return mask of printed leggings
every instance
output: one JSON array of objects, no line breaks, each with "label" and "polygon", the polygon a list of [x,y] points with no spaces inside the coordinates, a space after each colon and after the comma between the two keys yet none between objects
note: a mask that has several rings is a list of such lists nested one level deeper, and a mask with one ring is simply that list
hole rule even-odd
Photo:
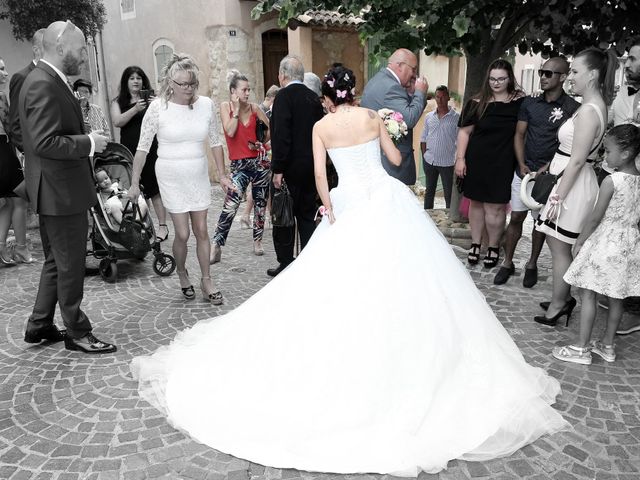
[{"label": "printed leggings", "polygon": [[254,202],[253,237],[254,241],[261,240],[263,235],[266,209],[270,179],[270,171],[269,164],[258,157],[231,161],[231,180],[238,189],[234,191],[229,190],[225,198],[224,206],[219,218],[213,240],[219,246],[224,246],[233,221],[241,202],[243,196],[249,184],[252,184],[252,194]]}]

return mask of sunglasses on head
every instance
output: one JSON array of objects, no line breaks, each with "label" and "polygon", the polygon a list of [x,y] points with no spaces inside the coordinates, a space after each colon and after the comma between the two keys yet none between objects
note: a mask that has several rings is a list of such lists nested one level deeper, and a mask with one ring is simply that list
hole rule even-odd
[{"label": "sunglasses on head", "polygon": [[562,75],[564,72],[553,71],[551,70],[539,69],[538,72],[539,77],[552,78],[554,74]]}]

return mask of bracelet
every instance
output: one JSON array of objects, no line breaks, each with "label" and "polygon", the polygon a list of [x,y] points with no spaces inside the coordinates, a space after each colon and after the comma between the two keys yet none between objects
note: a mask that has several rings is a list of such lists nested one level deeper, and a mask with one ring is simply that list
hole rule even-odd
[{"label": "bracelet", "polygon": [[562,204],[563,203],[563,199],[556,193],[557,194],[550,195],[548,200],[551,206],[556,205]]}]

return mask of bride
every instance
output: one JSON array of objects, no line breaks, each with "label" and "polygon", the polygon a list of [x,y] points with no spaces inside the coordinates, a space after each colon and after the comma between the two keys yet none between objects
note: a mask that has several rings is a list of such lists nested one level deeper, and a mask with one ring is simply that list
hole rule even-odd
[{"label": "bride", "polygon": [[[452,458],[477,461],[508,455],[543,435],[569,428],[567,422],[550,406],[560,392],[559,383],[540,369],[528,365],[447,243],[407,187],[387,174],[380,163],[380,146],[392,163],[401,159],[377,113],[353,105],[354,74],[348,69],[338,66],[329,71],[321,87],[329,114],[315,125],[313,136],[316,182],[326,213],[309,244],[287,269],[237,309],[225,315],[204,321],[178,334],[173,342],[149,356],[135,358],[131,367],[142,397],[164,412],[172,425],[190,434],[196,440],[228,454],[268,466],[338,473],[366,472],[410,476],[441,471]],[[339,174],[339,186],[329,193],[325,173],[327,151]]]}]

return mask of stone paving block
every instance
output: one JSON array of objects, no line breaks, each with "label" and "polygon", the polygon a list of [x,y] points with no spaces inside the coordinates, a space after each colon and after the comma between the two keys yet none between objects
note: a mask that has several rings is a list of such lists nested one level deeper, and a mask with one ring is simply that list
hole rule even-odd
[{"label": "stone paving block", "polygon": [[491,472],[480,462],[467,462],[466,465],[467,470],[472,478],[475,478],[489,476]]},{"label": "stone paving block", "polygon": [[581,462],[583,462],[589,457],[588,453],[572,445],[566,445],[562,451],[566,454],[576,459]]}]

